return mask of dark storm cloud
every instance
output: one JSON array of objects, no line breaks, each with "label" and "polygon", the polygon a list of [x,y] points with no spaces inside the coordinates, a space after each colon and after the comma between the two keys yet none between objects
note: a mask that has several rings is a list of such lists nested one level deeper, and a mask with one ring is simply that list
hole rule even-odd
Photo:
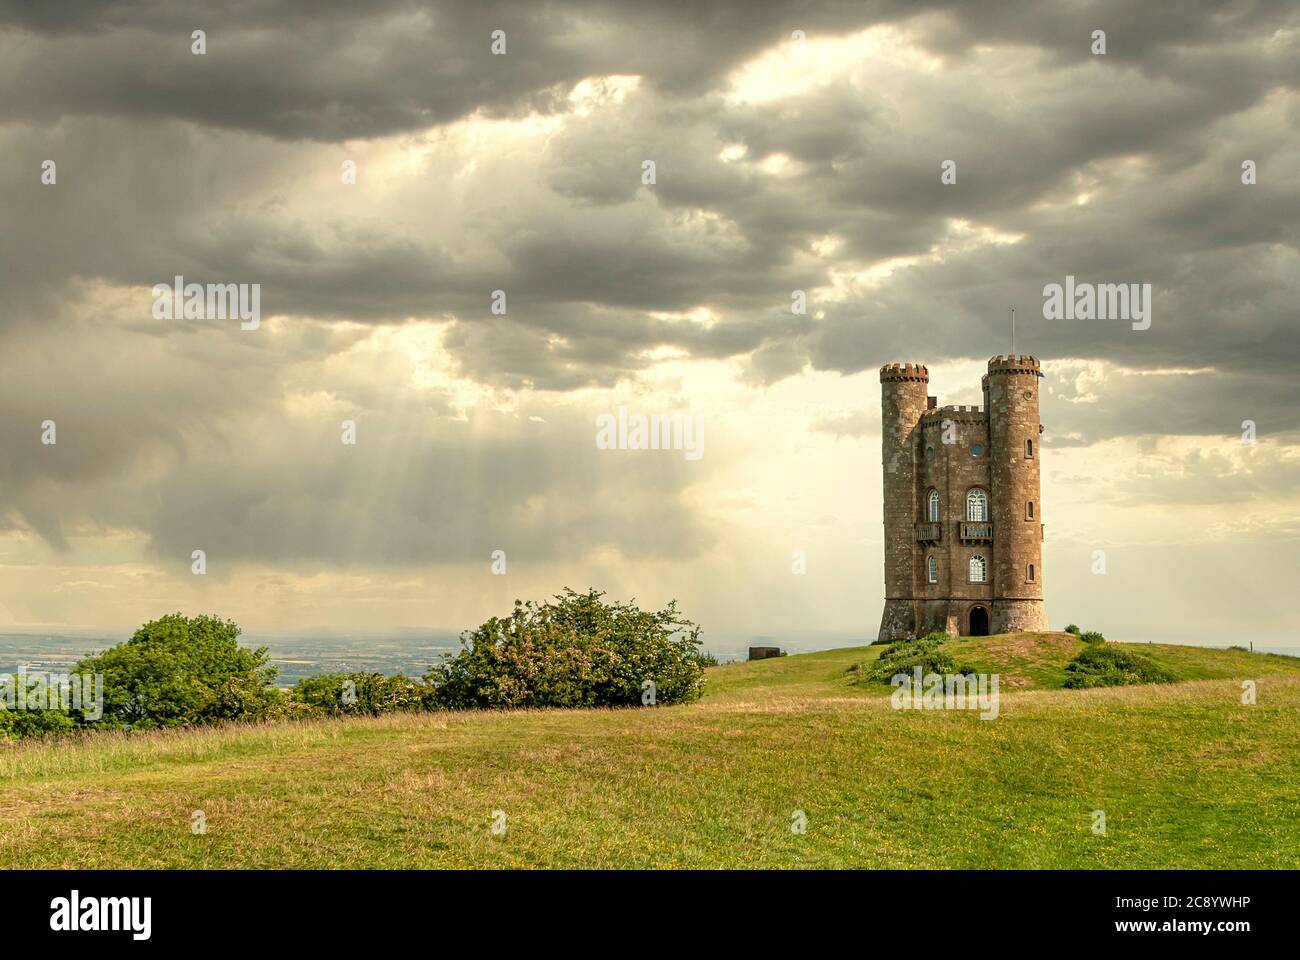
[{"label": "dark storm cloud", "polygon": [[[587,76],[617,73],[641,74],[674,91],[697,91],[796,27],[812,33],[850,30],[912,14],[918,7],[903,3],[813,5],[793,17],[783,4],[631,4],[615,2],[440,2],[233,4],[151,2],[30,4],[4,3],[0,18],[24,34],[0,69],[6,87],[20,93],[1,107],[9,117],[48,122],[64,115],[136,115],[179,118],[206,125],[250,130],[273,137],[337,140],[378,136],[443,124],[479,110],[497,116],[545,109],[555,90]],[[207,31],[208,54],[196,58],[189,50],[193,29]],[[508,55],[488,56],[491,32],[506,31]]]},{"label": "dark storm cloud", "polygon": [[951,4],[944,7],[945,16],[927,22],[926,45],[936,52],[961,53],[974,47],[992,44],[1047,49],[1056,57],[1071,60],[1086,60],[1090,55],[1089,46],[1076,40],[1101,28],[1107,32],[1107,55],[1145,65],[1157,61],[1169,50],[1260,42],[1294,15],[1294,5],[1285,0],[1229,4],[1199,3],[1128,3],[1123,0],[1096,3],[1054,4],[1028,3],[986,4]]},{"label": "dark storm cloud", "polygon": [[[349,2],[212,4],[191,0],[6,2],[0,5],[0,22],[22,39],[5,59],[8,116],[47,122],[74,114],[172,116],[207,125],[245,129],[277,137],[329,140],[383,135],[447,122],[478,110],[516,114],[545,104],[549,90],[592,74],[641,74],[666,91],[694,94],[709,87],[738,64],[801,28],[809,37],[852,32],[879,23],[915,23],[927,49],[954,57],[988,44],[1040,51],[1058,64],[1088,60],[1087,38],[1095,28],[1109,31],[1108,56],[1158,75],[1193,80],[1209,86],[1256,89],[1258,76],[1280,70],[1278,62],[1249,56],[1243,49],[1266,40],[1295,10],[1283,0],[1218,7],[1174,3],[976,4],[958,2],[831,2],[803,4],[796,12],[780,1],[723,3],[515,2],[381,0],[363,5]],[[207,30],[210,50],[196,71],[189,38],[193,29]],[[489,34],[498,28],[508,32],[508,56],[485,57]],[[1233,44],[1243,48],[1220,55],[1217,48]],[[1209,46],[1206,56],[1187,55]]]},{"label": "dark storm cloud", "polygon": [[[203,6],[160,4],[65,4],[7,7],[15,56],[2,59],[20,95],[5,102],[31,125],[15,128],[11,168],[23,230],[7,260],[20,287],[89,274],[122,283],[154,283],[160,265],[221,278],[259,273],[272,312],[362,320],[477,313],[488,289],[505,288],[519,301],[669,311],[709,305],[726,325],[827,281],[829,267],[929,252],[955,216],[1025,235],[1037,263],[1016,252],[1037,288],[1059,271],[1126,265],[1152,283],[1173,271],[1169,235],[1202,248],[1295,241],[1293,137],[1221,124],[1294,78],[1296,40],[1277,29],[1296,19],[1281,4],[1189,17],[1182,6],[1131,12],[1123,3],[1082,5],[1064,14],[1046,4],[972,13],[968,5],[814,5],[796,18],[811,38],[893,20],[915,31],[915,41],[953,57],[953,70],[974,70],[971,89],[917,72],[890,98],[837,81],[809,93],[762,104],[727,103],[715,92],[727,71],[761,50],[787,42],[791,18],[781,5],[625,5],[575,2],[570,4],[315,6],[240,4],[220,12],[209,34],[228,29],[240,41],[202,58],[188,53],[188,28],[208,13]],[[214,138],[212,130],[242,130],[273,138],[326,140],[423,129],[479,111],[512,115],[565,107],[554,95],[585,75],[634,72],[647,82],[625,108],[569,124],[541,158],[547,185],[570,206],[559,216],[533,208],[482,229],[499,254],[490,265],[418,236],[339,225],[336,245],[266,209],[240,209],[240,200],[286,172],[293,156],[261,140]],[[1143,157],[1151,169],[1135,182],[1112,186],[1112,220],[1037,211],[1106,160]],[[979,290],[996,288],[997,315],[1018,285],[1014,267],[999,261],[988,278],[946,284],[967,313],[983,309]],[[66,163],[58,197],[23,173],[56,152]],[[1266,172],[1256,190],[1241,191],[1233,168],[1248,147]],[[518,24],[509,56],[487,55],[486,34],[502,23]],[[755,171],[754,164],[777,154],[793,157],[805,169],[778,179]],[[1019,44],[1021,67],[972,52],[982,43]],[[844,241],[830,261],[809,262],[808,244],[827,233]],[[1087,34],[1101,24],[1112,36],[1108,59],[1087,55]],[[150,120],[59,127],[55,119],[90,115]],[[659,165],[661,181],[649,192],[635,176],[650,153]],[[959,187],[938,186],[937,160],[959,160]],[[745,163],[723,164],[715,155],[724,142],[746,146]],[[703,209],[717,218],[706,226],[684,225],[676,218]],[[933,272],[955,276],[976,258],[963,255]],[[824,349],[810,341],[807,356],[821,366]],[[646,199],[668,217],[646,218]],[[897,313],[871,328],[904,323]]]},{"label": "dark storm cloud", "polygon": [[[895,359],[962,360],[1009,350],[1008,304],[1019,306],[1021,350],[1142,370],[1213,368],[1194,379],[1115,377],[1095,404],[1045,405],[1054,443],[1079,445],[1117,436],[1233,433],[1249,417],[1270,437],[1294,436],[1300,260],[1299,14],[1293,4],[1256,3],[1225,9],[1174,4],[809,4],[574,3],[532,4],[0,3],[0,191],[8,227],[0,236],[0,348],[24,361],[4,385],[6,449],[28,449],[41,419],[53,416],[77,443],[3,462],[0,515],[58,545],[85,523],[145,530],[162,553],[187,555],[197,539],[228,555],[295,559],[354,555],[414,562],[480,555],[485,542],[515,532],[535,554],[616,545],[655,556],[701,549],[709,533],[680,503],[690,479],[677,464],[642,477],[594,455],[585,423],[565,423],[574,443],[488,417],[479,433],[450,426],[388,437],[349,463],[323,438],[262,441],[294,430],[280,406],[363,334],[342,323],[439,322],[454,369],[482,385],[562,392],[635,380],[662,347],[699,359],[744,358],[743,378],[757,388],[810,369],[855,374]],[[310,173],[328,168],[335,192],[342,145],[385,135],[429,136],[434,158],[452,150],[432,129],[468,117],[525,117],[535,113],[562,121],[509,176],[529,186],[499,201],[504,183],[463,171],[465,217],[454,234],[439,232],[447,196],[413,187],[397,208],[345,212]],[[191,281],[261,282],[264,313],[292,317],[296,333],[283,339],[227,338],[151,321],[144,298],[118,330],[97,334],[97,306],[74,300],[86,284],[145,289],[178,273]],[[727,76],[766,49],[785,50],[794,28],[814,39],[893,22],[943,65],[882,67],[865,54],[805,90],[749,100],[731,95]],[[1126,321],[1045,321],[1041,288],[1070,274],[1086,281],[1152,283],[1156,299],[1152,329],[1134,332]],[[578,80],[609,74],[638,75],[641,86],[579,115],[567,95]],[[379,506],[363,496],[366,471],[404,449],[407,458]],[[1108,30],[1107,57],[1087,53],[1092,29]],[[489,56],[488,34],[506,29],[509,55]],[[836,435],[859,435],[860,419],[820,423]],[[507,316],[488,313],[491,290],[509,292]],[[41,161],[58,159],[58,186],[40,184]],[[794,289],[809,291],[809,316],[789,312]],[[445,419],[448,398],[432,395],[422,415]],[[188,52],[194,28],[208,31],[208,55]],[[1259,163],[1259,184],[1240,184],[1241,160]],[[546,530],[530,526],[529,502],[546,504]],[[941,160],[957,161],[958,184],[940,185]],[[892,274],[867,281],[856,276],[897,257]],[[657,184],[639,182],[644,160],[656,161]]]}]

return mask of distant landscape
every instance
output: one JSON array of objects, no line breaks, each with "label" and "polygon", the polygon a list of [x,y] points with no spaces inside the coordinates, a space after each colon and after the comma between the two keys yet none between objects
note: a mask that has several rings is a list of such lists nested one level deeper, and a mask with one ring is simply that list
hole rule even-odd
[{"label": "distant landscape", "polygon": [[[252,647],[266,646],[279,673],[278,683],[289,687],[299,678],[331,673],[374,671],[389,674],[422,675],[439,656],[460,650],[459,631],[433,630],[425,632],[374,634],[315,634],[299,636],[243,634],[241,644]],[[70,668],[83,657],[114,645],[130,636],[130,630],[115,634],[0,633],[0,673],[15,672],[18,667],[55,672]],[[768,636],[735,636],[704,642],[703,649],[723,663],[746,659],[748,646],[777,645],[790,652],[799,653],[867,644],[865,637],[820,637],[800,640]]]},{"label": "distant landscape", "polygon": [[[240,642],[246,646],[266,646],[279,673],[278,684],[289,687],[302,677],[362,671],[419,676],[443,654],[460,650],[459,633],[448,629],[420,632],[377,634],[317,634],[300,636],[243,634]],[[130,636],[130,630],[115,634],[0,633],[0,673],[13,673],[20,667],[56,672],[69,669],[84,656],[111,647]],[[764,635],[705,637],[701,649],[724,663],[746,660],[748,646],[778,646],[787,653],[807,653],[866,645],[869,638],[827,635],[803,638]],[[1275,645],[1255,643],[1258,652],[1300,656],[1300,647],[1287,637]],[[1224,647],[1243,641],[1233,640],[1220,645]]]}]

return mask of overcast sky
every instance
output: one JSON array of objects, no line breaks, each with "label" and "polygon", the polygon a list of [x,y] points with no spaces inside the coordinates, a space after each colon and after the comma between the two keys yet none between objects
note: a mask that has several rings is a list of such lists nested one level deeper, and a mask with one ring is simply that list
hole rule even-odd
[{"label": "overcast sky", "polygon": [[[592,585],[657,606],[673,597],[713,635],[778,635],[794,645],[876,636],[883,596],[878,366],[897,359],[926,362],[940,403],[976,403],[987,357],[1011,350],[1008,306],[1017,305],[1017,347],[1043,359],[1044,582],[1050,621],[1102,628],[1110,638],[1297,644],[1291,580],[1300,561],[1300,8],[1293,3],[621,3],[0,2],[0,357],[0,629],[126,629],[171,610],[232,616],[249,632],[468,627],[524,598]],[[1152,285],[1151,329],[1120,319],[1043,319],[1043,287],[1065,280]],[[618,410],[702,416],[705,452],[598,450],[595,418]],[[226,319],[156,319],[152,287],[180,275],[189,283],[261,284],[261,326]],[[191,573],[193,550],[206,551],[207,575]],[[342,421],[356,421],[356,445],[341,442]],[[506,291],[506,314],[492,313],[492,291]],[[807,313],[792,312],[793,290],[806,291]]]}]

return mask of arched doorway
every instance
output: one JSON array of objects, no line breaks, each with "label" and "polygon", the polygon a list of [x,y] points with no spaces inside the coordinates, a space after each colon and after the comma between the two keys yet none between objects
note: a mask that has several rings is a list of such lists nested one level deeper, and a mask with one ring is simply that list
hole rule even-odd
[{"label": "arched doorway", "polygon": [[987,609],[982,606],[975,606],[970,610],[969,619],[969,636],[987,636],[989,633],[989,617]]}]

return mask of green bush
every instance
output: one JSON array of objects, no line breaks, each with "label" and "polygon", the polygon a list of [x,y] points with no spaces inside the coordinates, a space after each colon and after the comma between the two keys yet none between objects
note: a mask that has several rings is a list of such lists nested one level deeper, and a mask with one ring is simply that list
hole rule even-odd
[{"label": "green bush", "polygon": [[[54,678],[43,672],[29,674],[21,670],[16,674],[0,674],[0,741],[6,740],[54,736],[77,729],[82,718],[82,711],[74,707],[70,689],[62,686],[70,682],[75,686],[78,678],[64,674],[60,684],[50,683]],[[69,709],[61,708],[65,702]]]},{"label": "green bush", "polygon": [[327,674],[300,679],[291,692],[291,699],[310,707],[316,712],[333,715],[350,714],[378,715],[389,712],[418,710],[422,708],[428,692],[426,686],[418,681],[400,674],[391,677],[375,672]]},{"label": "green bush", "polygon": [[234,622],[204,615],[188,618],[178,613],[142,625],[128,641],[80,662],[75,672],[104,675],[104,711],[101,719],[87,726],[144,729],[230,720],[264,720],[275,713],[283,700],[279,691],[272,686],[277,670],[267,665],[266,647],[254,650],[238,646],[239,627]]},{"label": "green bush", "polygon": [[1097,631],[1085,631],[1073,623],[1065,627],[1065,632],[1075,635],[1086,644],[1100,644],[1106,642],[1103,634]]},{"label": "green bush", "polygon": [[1162,667],[1148,657],[1113,645],[1090,644],[1065,666],[1066,677],[1064,688],[1075,689],[1109,686],[1175,682],[1179,678]]},{"label": "green bush", "polygon": [[462,652],[431,668],[424,678],[430,688],[425,702],[436,708],[596,707],[642,705],[643,683],[653,682],[656,704],[691,702],[702,695],[704,669],[698,653],[700,627],[678,615],[675,602],[658,612],[643,611],[631,604],[603,602],[604,594],[593,589],[581,594],[567,589],[550,602],[516,602],[513,612],[506,618],[493,617],[478,628],[462,635]]},{"label": "green bush", "polygon": [[79,715],[60,710],[21,710],[0,708],[0,740],[35,738],[68,733],[78,728]]},{"label": "green bush", "polygon": [[959,668],[950,654],[939,648],[948,638],[948,634],[935,632],[920,638],[897,641],[889,645],[875,662],[865,662],[856,672],[855,683],[865,684],[876,683],[889,684],[894,676],[901,673],[911,675],[919,665],[923,674],[968,674],[974,671],[963,667]]}]

